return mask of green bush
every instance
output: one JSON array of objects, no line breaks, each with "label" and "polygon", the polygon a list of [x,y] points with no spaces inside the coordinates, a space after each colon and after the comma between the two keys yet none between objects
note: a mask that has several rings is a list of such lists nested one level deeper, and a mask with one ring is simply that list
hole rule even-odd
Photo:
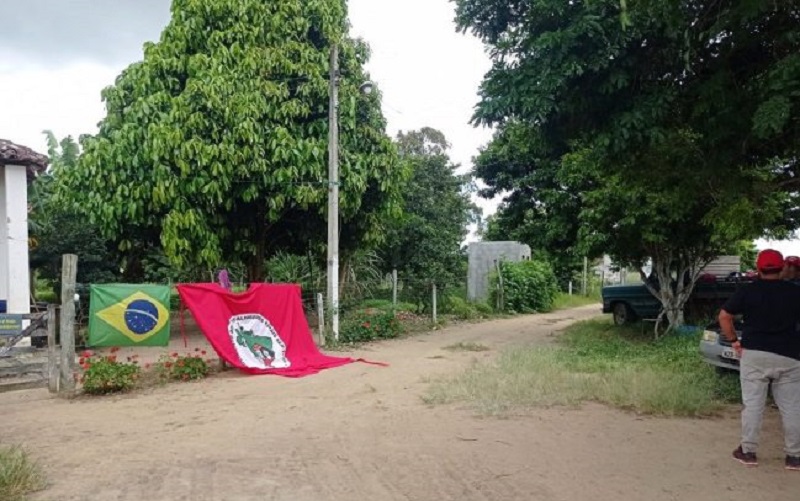
[{"label": "green bush", "polygon": [[133,388],[140,375],[140,368],[135,360],[125,363],[117,361],[116,349],[112,349],[112,354],[107,356],[97,356],[89,351],[82,353],[79,363],[84,372],[81,378],[84,392],[88,394],[103,394],[127,391]]},{"label": "green bush", "polygon": [[493,314],[494,310],[489,304],[482,302],[476,302],[472,303],[472,305],[481,315],[485,316],[489,316]]},{"label": "green bush", "polygon": [[[557,279],[551,266],[546,260],[535,259],[531,260],[513,263],[504,261],[500,266],[500,273],[502,277],[502,282],[496,274],[492,277],[492,291],[491,296],[494,304],[498,304],[498,294],[499,296],[500,310],[512,313],[531,313],[551,310],[559,290]],[[502,288],[497,287],[502,283]]]},{"label": "green bush", "polygon": [[403,333],[403,327],[392,312],[382,312],[374,313],[358,312],[349,316],[342,322],[339,335],[339,341],[345,343],[353,343],[373,341],[373,340],[394,338]]},{"label": "green bush", "polygon": [[202,357],[206,355],[205,350],[194,354],[179,355],[177,352],[170,355],[163,355],[156,364],[157,371],[162,379],[166,380],[170,379],[184,381],[202,379],[209,375],[210,369],[207,360]]},{"label": "green bush", "polygon": [[473,320],[486,317],[492,314],[493,310],[489,306],[484,303],[477,303],[469,302],[459,296],[450,296],[446,298],[443,312],[451,314],[460,319],[467,320]]}]

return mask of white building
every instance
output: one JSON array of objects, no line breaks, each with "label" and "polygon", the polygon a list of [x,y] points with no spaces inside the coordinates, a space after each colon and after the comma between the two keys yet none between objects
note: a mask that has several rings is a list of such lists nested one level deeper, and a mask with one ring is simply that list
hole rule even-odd
[{"label": "white building", "polygon": [[15,144],[7,140],[0,139],[0,304],[4,302],[8,313],[23,314],[30,313],[30,289],[28,223],[28,201],[27,197],[28,183],[41,173],[45,171],[49,162],[48,158],[26,147]]}]

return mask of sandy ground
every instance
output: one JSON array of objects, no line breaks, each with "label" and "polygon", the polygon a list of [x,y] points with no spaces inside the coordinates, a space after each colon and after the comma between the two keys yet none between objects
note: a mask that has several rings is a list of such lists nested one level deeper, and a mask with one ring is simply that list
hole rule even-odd
[{"label": "sandy ground", "polygon": [[[728,457],[739,437],[735,408],[726,417],[713,420],[663,419],[642,417],[592,404],[576,409],[541,409],[510,419],[478,418],[467,408],[457,406],[427,407],[420,399],[430,377],[460,371],[475,358],[490,357],[506,344],[546,342],[571,322],[597,315],[597,305],[555,313],[456,327],[408,339],[377,344],[355,355],[391,363],[390,368],[354,364],[295,381],[271,376],[247,377],[232,371],[199,383],[174,384],[126,396],[68,401],[51,398],[43,389],[0,394],[1,441],[23,443],[44,464],[52,486],[33,500],[171,500],[290,500],[295,501],[348,500],[691,500],[800,500],[800,474],[783,471],[780,426],[772,409],[766,421],[759,469],[744,469]],[[452,353],[441,348],[460,341],[477,341],[493,349],[483,353]]]}]

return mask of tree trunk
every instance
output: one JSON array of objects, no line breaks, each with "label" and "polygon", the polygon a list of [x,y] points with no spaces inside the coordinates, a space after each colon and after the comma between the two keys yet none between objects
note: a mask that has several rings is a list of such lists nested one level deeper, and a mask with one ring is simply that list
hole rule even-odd
[{"label": "tree trunk", "polygon": [[256,246],[255,254],[250,257],[247,268],[248,272],[248,282],[253,283],[264,282],[265,262],[265,244],[263,241],[259,241]]},{"label": "tree trunk", "polygon": [[256,210],[256,221],[255,236],[256,240],[254,253],[250,258],[247,264],[248,280],[249,283],[256,283],[265,281],[265,259],[267,248],[267,237],[268,229],[265,218],[266,209],[260,208]]},{"label": "tree trunk", "polygon": [[665,319],[667,323],[666,332],[683,325],[685,321],[684,308],[694,288],[702,268],[708,261],[701,252],[690,252],[678,253],[662,249],[653,249],[652,256],[653,270],[658,281],[657,290],[651,283],[645,282],[648,289],[661,302],[662,310],[654,327],[658,336],[661,321]]}]

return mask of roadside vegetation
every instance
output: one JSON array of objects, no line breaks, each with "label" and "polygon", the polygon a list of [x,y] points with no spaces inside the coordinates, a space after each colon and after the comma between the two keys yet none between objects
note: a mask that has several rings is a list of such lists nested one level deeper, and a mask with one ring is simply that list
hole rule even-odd
[{"label": "roadside vegetation", "polygon": [[699,333],[667,336],[655,342],[642,334],[639,327],[620,328],[612,325],[608,318],[579,323],[567,329],[554,346],[512,347],[491,362],[475,365],[459,375],[434,381],[423,398],[428,404],[468,403],[482,415],[506,415],[536,407],[561,406],[576,406],[584,402],[593,401],[640,413],[653,415],[702,417],[714,415],[738,397],[738,379],[733,375],[718,375],[713,368],[702,362],[697,350]]},{"label": "roadside vegetation", "polygon": [[41,490],[45,487],[45,477],[40,467],[27,453],[23,448],[16,446],[0,445],[0,500],[7,501],[24,501],[28,494]]}]

